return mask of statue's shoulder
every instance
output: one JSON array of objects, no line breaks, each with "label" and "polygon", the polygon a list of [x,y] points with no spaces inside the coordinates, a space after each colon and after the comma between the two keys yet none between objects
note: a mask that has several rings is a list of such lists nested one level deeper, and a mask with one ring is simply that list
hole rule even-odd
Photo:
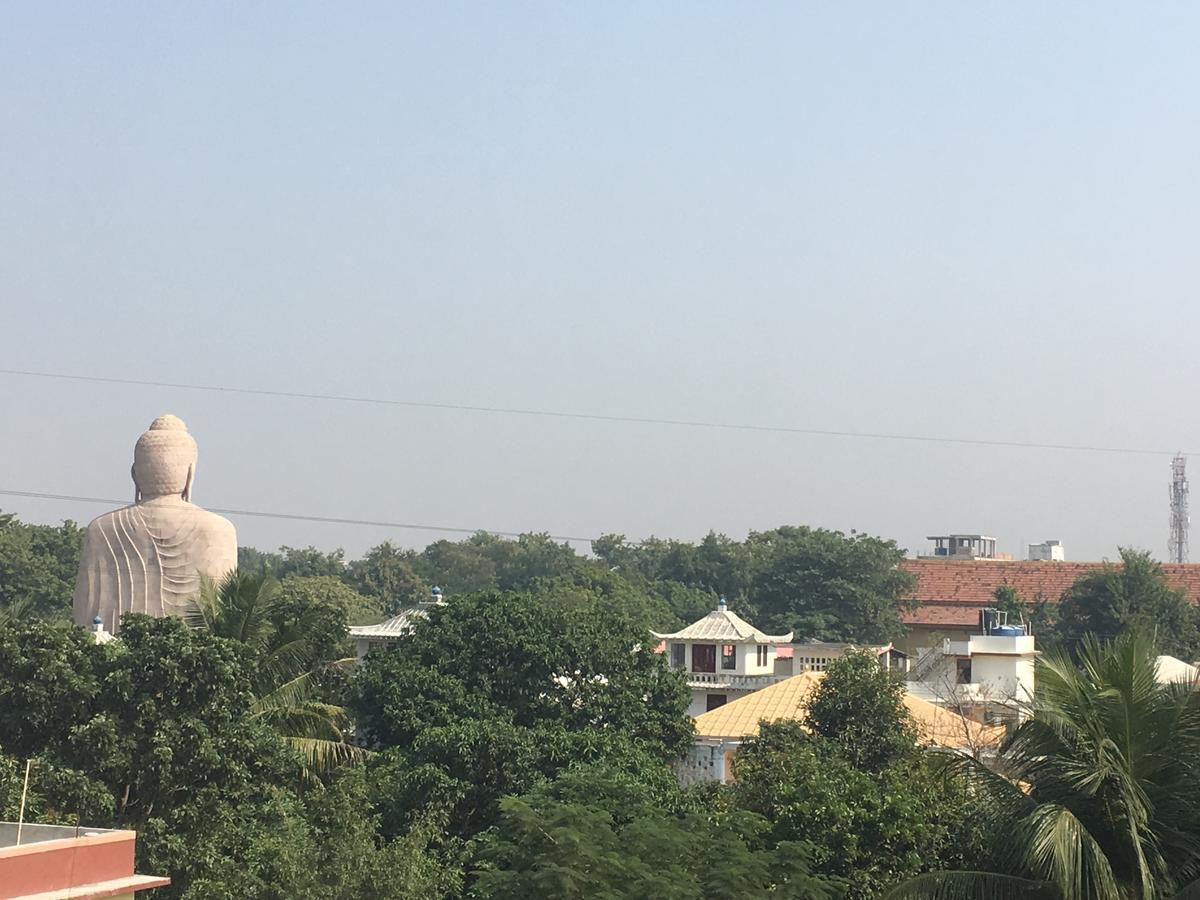
[{"label": "statue's shoulder", "polygon": [[218,514],[201,508],[207,526],[214,531],[226,533],[232,537],[237,533],[235,527],[229,520]]},{"label": "statue's shoulder", "polygon": [[131,504],[124,507],[109,511],[93,519],[90,523],[87,529],[88,533],[95,533],[103,530],[111,526],[121,515],[132,508],[135,504]]}]

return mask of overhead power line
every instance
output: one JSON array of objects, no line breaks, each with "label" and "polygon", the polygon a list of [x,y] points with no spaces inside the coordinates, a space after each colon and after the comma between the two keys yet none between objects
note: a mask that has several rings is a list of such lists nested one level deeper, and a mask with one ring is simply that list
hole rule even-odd
[{"label": "overhead power line", "polygon": [[1009,448],[1160,456],[1174,454],[1176,450],[1158,450],[1145,448],[905,434],[873,431],[843,430],[714,421],[590,413],[569,411],[505,407],[334,394],[287,391],[228,386],[185,383],[0,368],[1,375],[210,392],[291,399],[510,415],[705,429],[834,437]]},{"label": "overhead power line", "polygon": [[[282,513],[278,512],[213,507],[204,507],[207,511],[227,515],[322,523],[326,524],[367,526],[385,528],[463,534],[471,535],[482,532],[501,537],[519,538],[522,533],[479,528],[468,528],[337,517]],[[128,505],[128,499],[122,500],[32,491],[0,489],[1,495],[47,500],[102,504],[117,507]],[[548,534],[551,539],[560,541],[590,543],[594,538]]]}]

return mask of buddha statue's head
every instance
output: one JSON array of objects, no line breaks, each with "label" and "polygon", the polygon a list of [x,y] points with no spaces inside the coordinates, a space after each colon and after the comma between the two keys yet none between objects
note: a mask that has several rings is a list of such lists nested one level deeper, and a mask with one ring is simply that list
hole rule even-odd
[{"label": "buddha statue's head", "polygon": [[174,415],[164,415],[155,419],[136,443],[131,474],[136,487],[135,502],[161,497],[175,496],[190,502],[197,455],[197,445],[188,432],[185,423]]}]

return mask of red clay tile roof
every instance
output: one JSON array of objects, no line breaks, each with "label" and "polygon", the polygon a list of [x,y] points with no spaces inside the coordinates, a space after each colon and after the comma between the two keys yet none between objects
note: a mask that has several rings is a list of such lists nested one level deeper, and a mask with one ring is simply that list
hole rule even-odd
[{"label": "red clay tile roof", "polygon": [[[905,624],[921,626],[950,626],[967,627],[978,622],[978,611],[991,604],[996,587],[1006,584],[1014,588],[1023,600],[1030,601],[1039,593],[1055,603],[1078,577],[1102,567],[1105,563],[977,560],[971,561],[934,560],[903,560],[900,565],[901,569],[917,576],[919,582],[914,595],[923,605],[904,615]],[[1200,564],[1164,564],[1162,568],[1169,584],[1183,589],[1193,604],[1200,604]]]}]

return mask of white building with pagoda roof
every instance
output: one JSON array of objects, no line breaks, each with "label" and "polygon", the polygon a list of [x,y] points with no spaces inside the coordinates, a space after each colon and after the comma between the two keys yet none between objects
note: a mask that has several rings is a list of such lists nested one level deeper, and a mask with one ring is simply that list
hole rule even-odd
[{"label": "white building with pagoda roof", "polygon": [[430,609],[445,602],[440,587],[433,587],[430,600],[400,610],[398,614],[378,624],[370,625],[351,626],[348,630],[350,637],[354,640],[357,660],[361,661],[371,649],[385,646],[412,631],[417,621],[428,617]]},{"label": "white building with pagoda roof", "polygon": [[794,635],[767,635],[729,610],[725,599],[721,598],[716,609],[704,617],[681,630],[670,634],[656,634],[664,643],[670,666],[685,673],[692,694],[689,715],[696,716],[781,680],[787,675],[776,673],[776,652],[778,645],[789,645]]}]

